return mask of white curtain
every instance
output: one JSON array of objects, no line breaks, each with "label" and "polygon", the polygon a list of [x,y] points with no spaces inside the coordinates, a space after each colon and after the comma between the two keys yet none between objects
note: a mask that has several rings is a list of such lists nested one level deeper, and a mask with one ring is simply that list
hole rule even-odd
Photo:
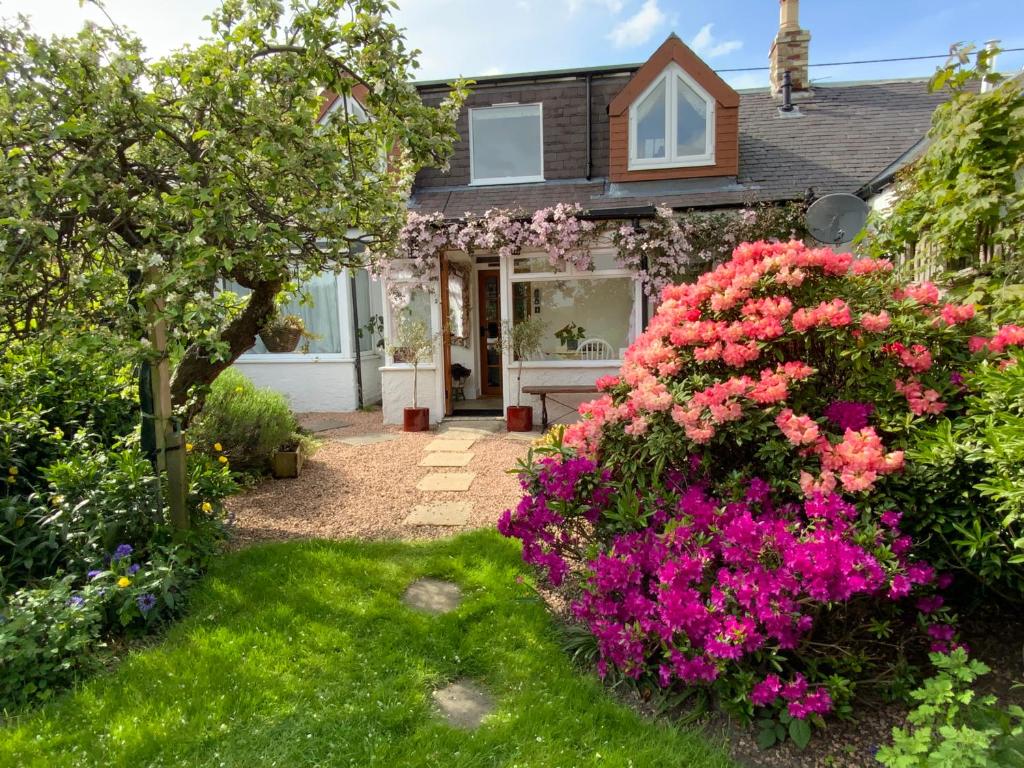
[{"label": "white curtain", "polygon": [[[301,290],[292,300],[279,306],[281,314],[293,314],[302,318],[307,332],[313,334],[316,338],[303,338],[295,352],[323,353],[340,353],[342,333],[338,302],[338,276],[332,273],[323,273],[302,284]],[[256,343],[249,353],[266,354],[268,352],[261,339],[257,338]],[[245,296],[249,290],[230,282],[224,288]],[[305,293],[305,303],[301,302]]]}]

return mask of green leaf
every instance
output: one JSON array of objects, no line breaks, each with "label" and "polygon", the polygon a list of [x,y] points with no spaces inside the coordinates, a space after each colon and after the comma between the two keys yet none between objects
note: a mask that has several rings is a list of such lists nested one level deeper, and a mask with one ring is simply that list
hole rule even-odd
[{"label": "green leaf", "polygon": [[811,736],[811,728],[806,720],[792,719],[789,725],[789,736],[796,746],[800,749],[804,749],[809,743]]}]

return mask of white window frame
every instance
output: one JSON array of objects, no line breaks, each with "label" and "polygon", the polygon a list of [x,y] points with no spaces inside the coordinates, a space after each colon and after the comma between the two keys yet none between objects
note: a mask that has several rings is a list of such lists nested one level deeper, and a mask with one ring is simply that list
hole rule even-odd
[{"label": "white window frame", "polygon": [[[496,104],[485,107],[470,108],[468,117],[470,158],[469,166],[470,178],[470,186],[482,186],[510,184],[532,183],[545,181],[544,172],[544,135],[543,102],[533,102],[531,103],[508,103]],[[474,113],[479,112],[512,108],[532,107],[537,106],[540,131],[539,139],[540,163],[540,174],[535,176],[505,177],[499,177],[480,179],[475,178],[473,159],[474,155],[473,118]]]},{"label": "white window frame", "polygon": [[[641,285],[634,272],[624,268],[581,270],[568,263],[563,271],[520,273],[514,272],[515,260],[539,256],[547,257],[546,253],[539,251],[530,251],[510,256],[507,267],[509,276],[507,297],[503,295],[503,306],[507,306],[507,320],[512,321],[512,284],[520,282],[555,282],[569,280],[595,280],[617,278],[627,278],[631,279],[634,294],[632,326],[634,330],[631,338],[627,333],[627,347],[635,341],[636,335],[642,331],[642,305],[644,298]],[[533,361],[525,360],[522,364],[524,369],[565,368],[600,368],[619,367],[623,361],[621,356],[610,360],[545,360]],[[615,254],[614,249],[595,248],[591,254]],[[518,361],[505,360],[506,369],[511,370],[518,367]]]},{"label": "white window frame", "polygon": [[[628,133],[629,149],[628,170],[710,166],[715,164],[715,99],[684,70],[675,63],[671,63],[663,71],[633,102],[629,109],[629,129]],[[706,151],[699,155],[677,155],[677,92],[673,77],[678,77],[704,99],[706,106]],[[661,87],[666,87],[666,113],[665,120],[666,152],[664,158],[641,158],[637,156],[635,137],[637,129],[637,108],[653,91]]]}]

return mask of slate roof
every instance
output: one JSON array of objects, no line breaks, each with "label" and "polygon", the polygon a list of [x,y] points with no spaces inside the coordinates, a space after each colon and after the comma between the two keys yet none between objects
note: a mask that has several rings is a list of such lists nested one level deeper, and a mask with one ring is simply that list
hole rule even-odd
[{"label": "slate roof", "polygon": [[732,206],[755,200],[772,201],[803,199],[810,187],[815,196],[836,192],[856,193],[919,142],[928,130],[933,110],[946,98],[942,93],[928,93],[925,79],[825,85],[816,85],[810,97],[796,100],[801,117],[782,117],[768,89],[740,92],[740,171],[736,178],[620,183],[615,185],[602,179],[549,181],[535,184],[477,187],[462,186],[414,188],[410,207],[421,212],[440,212],[451,218],[496,207],[532,210],[562,202],[576,202],[592,212],[662,205],[677,208]]}]

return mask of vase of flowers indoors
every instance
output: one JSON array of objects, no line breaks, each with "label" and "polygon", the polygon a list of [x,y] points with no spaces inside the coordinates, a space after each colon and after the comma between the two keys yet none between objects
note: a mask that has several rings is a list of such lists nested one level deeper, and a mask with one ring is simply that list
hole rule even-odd
[{"label": "vase of flowers indoors", "polygon": [[559,340],[562,345],[569,351],[573,351],[577,350],[579,341],[585,337],[585,329],[573,322],[569,322],[568,324],[554,334]]},{"label": "vase of flowers indoors", "polygon": [[418,407],[418,368],[421,363],[428,362],[433,358],[437,337],[431,334],[425,322],[404,316],[399,319],[393,340],[387,346],[388,351],[396,362],[404,362],[412,365],[413,371],[412,407],[405,407],[403,415],[403,429],[408,432],[427,431],[429,427],[429,407]]},{"label": "vase of flowers indoors", "polygon": [[516,395],[516,406],[509,405],[506,411],[507,429],[511,432],[527,432],[533,429],[533,407],[521,405],[521,382],[523,361],[541,350],[543,336],[546,326],[539,318],[532,317],[517,323],[504,322],[502,328],[502,344],[510,360],[518,363]]}]

